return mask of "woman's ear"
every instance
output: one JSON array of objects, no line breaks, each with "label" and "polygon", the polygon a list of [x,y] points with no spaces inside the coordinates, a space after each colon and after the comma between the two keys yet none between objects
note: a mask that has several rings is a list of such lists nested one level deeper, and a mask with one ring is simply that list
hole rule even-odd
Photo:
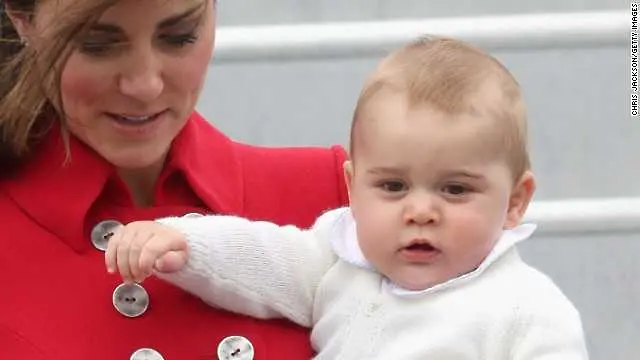
[{"label": "woman's ear", "polygon": [[21,40],[24,44],[28,43],[32,33],[32,14],[23,11],[13,10],[7,6],[5,9],[5,11],[12,24],[19,36]]},{"label": "woman's ear", "polygon": [[348,193],[349,199],[350,201],[351,199],[351,191],[354,173],[353,165],[352,161],[348,160],[346,160],[343,164],[343,168],[345,181]]},{"label": "woman's ear", "polygon": [[535,181],[535,177],[531,171],[526,171],[515,186],[510,196],[506,219],[503,228],[510,229],[519,225],[526,211],[535,191],[536,186]]}]

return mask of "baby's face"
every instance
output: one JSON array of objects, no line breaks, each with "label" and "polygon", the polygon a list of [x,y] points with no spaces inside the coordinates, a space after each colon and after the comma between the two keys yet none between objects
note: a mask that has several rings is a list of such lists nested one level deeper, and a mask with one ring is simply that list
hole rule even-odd
[{"label": "baby's face", "polygon": [[345,166],[350,189],[351,206],[357,223],[358,238],[364,255],[379,271],[404,288],[415,290],[421,290],[468,272],[478,266],[488,254],[506,225],[509,203],[514,186],[512,175],[503,156],[496,145],[495,122],[466,114],[455,118],[426,107],[408,108],[402,95],[387,95],[384,100],[372,102],[368,105],[356,129],[358,139],[354,145],[354,162]]}]

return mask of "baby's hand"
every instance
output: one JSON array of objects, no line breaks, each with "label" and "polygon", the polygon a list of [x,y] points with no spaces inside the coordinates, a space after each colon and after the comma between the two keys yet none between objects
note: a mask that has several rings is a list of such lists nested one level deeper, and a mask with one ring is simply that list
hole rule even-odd
[{"label": "baby's hand", "polygon": [[153,221],[138,221],[120,227],[109,240],[105,256],[106,267],[109,273],[114,273],[117,267],[124,281],[128,283],[133,282],[141,282],[155,270],[161,272],[172,272],[180,270],[185,264],[187,260],[187,241],[181,233],[169,227]]}]

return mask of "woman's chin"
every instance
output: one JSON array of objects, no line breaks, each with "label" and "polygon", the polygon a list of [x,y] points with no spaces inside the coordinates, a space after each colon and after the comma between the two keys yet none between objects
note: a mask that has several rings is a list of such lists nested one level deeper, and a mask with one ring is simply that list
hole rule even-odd
[{"label": "woman's chin", "polygon": [[115,167],[121,170],[128,171],[151,169],[161,169],[166,158],[167,150],[165,149],[152,149],[146,150],[136,149],[132,149],[129,151],[119,151],[116,153],[103,153],[102,156]]}]

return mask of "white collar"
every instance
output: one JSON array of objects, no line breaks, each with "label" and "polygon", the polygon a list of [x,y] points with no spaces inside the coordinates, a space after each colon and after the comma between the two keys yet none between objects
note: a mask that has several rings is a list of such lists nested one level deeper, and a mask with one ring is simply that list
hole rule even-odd
[{"label": "white collar", "polygon": [[[385,277],[383,284],[384,287],[396,295],[404,297],[411,297],[435,292],[474,278],[478,277],[504,254],[518,243],[530,237],[537,227],[535,224],[523,224],[509,230],[504,230],[500,238],[490,253],[476,269],[470,272],[423,290],[414,291],[405,289],[393,283]],[[343,208],[335,212],[335,220],[332,233],[330,239],[332,247],[337,256],[344,261],[358,267],[367,269],[372,271],[376,271],[374,267],[367,261],[362,252],[357,239],[356,225],[349,208]]]}]

